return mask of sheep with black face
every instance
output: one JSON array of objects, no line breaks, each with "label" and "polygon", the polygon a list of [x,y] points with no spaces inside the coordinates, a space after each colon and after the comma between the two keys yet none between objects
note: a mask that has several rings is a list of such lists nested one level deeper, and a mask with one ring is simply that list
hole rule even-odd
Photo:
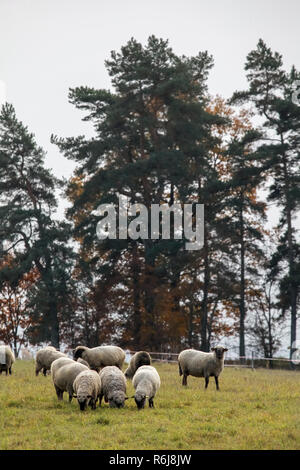
[{"label": "sheep with black face", "polygon": [[178,357],[179,375],[183,375],[182,385],[187,385],[187,379],[188,375],[196,377],[205,377],[205,390],[207,387],[211,376],[215,377],[216,389],[219,390],[219,383],[218,379],[224,367],[224,354],[228,349],[221,346],[212,347],[209,353],[192,349],[188,349],[181,352]]},{"label": "sheep with black face", "polygon": [[126,379],[124,374],[118,367],[114,366],[107,366],[102,369],[100,373],[101,385],[101,390],[99,400],[99,405],[100,407],[103,396],[106,403],[108,402],[110,407],[115,408],[120,408],[124,407],[125,402],[128,398],[126,395]]},{"label": "sheep with black face", "polygon": [[140,409],[144,408],[147,398],[149,402],[149,407],[154,407],[153,400],[160,386],[160,379],[159,375],[157,371],[153,366],[146,365],[138,368],[133,378],[133,385],[135,389],[135,394],[134,396],[137,407]]},{"label": "sheep with black face", "polygon": [[98,372],[103,368],[107,366],[115,366],[122,370],[122,366],[125,359],[125,353],[120,347],[116,346],[101,346],[90,348],[83,346],[77,346],[74,350],[73,354],[75,360],[81,358],[88,363],[90,369],[96,370]]},{"label": "sheep with black face", "polygon": [[128,367],[125,371],[124,373],[126,378],[128,378],[132,379],[134,375],[138,368],[144,365],[150,365],[151,363],[151,357],[148,352],[144,351],[139,351],[134,354],[131,359]]},{"label": "sheep with black face", "polygon": [[101,386],[101,380],[99,375],[96,371],[90,370],[83,370],[75,379],[73,385],[74,393],[76,397],[81,411],[83,411],[89,406],[94,410],[96,409],[96,405],[97,401],[100,396]]}]

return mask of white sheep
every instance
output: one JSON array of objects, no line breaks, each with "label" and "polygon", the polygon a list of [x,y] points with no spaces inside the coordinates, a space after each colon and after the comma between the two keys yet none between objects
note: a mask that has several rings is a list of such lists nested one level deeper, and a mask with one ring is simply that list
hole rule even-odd
[{"label": "white sheep", "polygon": [[90,370],[86,370],[78,374],[73,383],[74,395],[76,397],[81,411],[84,411],[88,405],[94,410],[96,406],[97,401],[100,396],[101,388],[101,380],[99,375],[96,371]]},{"label": "white sheep", "polygon": [[36,355],[36,367],[35,372],[37,377],[39,373],[43,368],[43,375],[46,376],[47,370],[50,370],[52,362],[57,359],[61,357],[67,357],[66,354],[56,350],[53,346],[48,346],[38,351]]},{"label": "white sheep", "polygon": [[209,381],[209,377],[215,377],[216,389],[219,390],[219,385],[218,378],[224,367],[224,354],[228,349],[221,346],[218,346],[211,349],[209,353],[192,349],[188,349],[181,352],[178,357],[179,372],[180,376],[183,375],[182,385],[187,385],[187,376],[190,375],[196,377],[205,377],[205,389],[207,388]]},{"label": "white sheep", "polygon": [[6,375],[11,375],[12,373],[12,365],[15,361],[15,357],[13,352],[10,347],[11,346],[5,345],[1,345],[0,348],[0,374],[2,374],[2,371],[6,371]]},{"label": "white sheep", "polygon": [[76,362],[86,365],[89,369],[90,367],[87,361],[86,361],[80,357],[76,360],[78,361]]},{"label": "white sheep", "polygon": [[114,346],[102,346],[90,348],[83,346],[77,346],[74,351],[74,359],[76,360],[80,357],[86,361],[89,364],[90,368],[99,372],[100,369],[107,366],[115,366],[121,369],[125,358],[125,353],[120,347]]},{"label": "white sheep", "polygon": [[70,359],[69,361],[59,367],[56,367],[57,364],[52,367],[51,375],[52,379],[58,399],[59,400],[63,400],[63,393],[68,391],[69,397],[69,402],[71,402],[73,397],[74,392],[73,385],[76,378],[82,371],[89,370],[86,366]]},{"label": "white sheep", "polygon": [[160,377],[157,371],[153,366],[146,365],[138,368],[133,378],[133,385],[135,389],[135,394],[134,396],[137,407],[140,409],[144,408],[147,397],[149,402],[149,407],[154,407],[153,400],[161,384]]},{"label": "white sheep", "polygon": [[74,363],[76,362],[72,359],[68,357],[59,357],[59,358],[53,361],[51,365],[50,372],[51,370],[51,376],[53,379],[54,374],[63,366],[69,363]]},{"label": "white sheep", "polygon": [[125,400],[129,399],[126,395],[126,379],[124,374],[118,367],[114,366],[107,366],[102,369],[100,373],[101,385],[101,390],[99,400],[99,406],[101,406],[103,396],[106,403],[108,402],[110,407],[115,408],[119,408],[124,407]]},{"label": "white sheep", "polygon": [[151,358],[148,352],[144,351],[139,351],[134,354],[131,359],[128,367],[125,371],[125,377],[128,378],[132,379],[134,375],[138,368],[144,365],[150,365],[151,363]]}]

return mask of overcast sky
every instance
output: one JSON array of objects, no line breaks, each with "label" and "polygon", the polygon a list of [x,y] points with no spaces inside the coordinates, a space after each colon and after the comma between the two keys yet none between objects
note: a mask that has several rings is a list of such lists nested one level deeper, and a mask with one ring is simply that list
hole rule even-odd
[{"label": "overcast sky", "polygon": [[83,85],[106,89],[111,85],[104,64],[111,50],[119,50],[132,36],[144,44],[151,33],[168,40],[177,54],[194,55],[206,49],[214,57],[215,65],[208,80],[210,94],[219,94],[228,99],[234,90],[247,87],[243,67],[247,53],[255,47],[259,38],[263,38],[271,48],[283,54],[284,64],[288,69],[293,63],[300,70],[300,55],[299,51],[300,37],[300,0],[212,0],[208,1],[194,0],[9,0],[0,0],[0,101],[5,98],[15,106],[18,118],[22,120],[36,136],[37,140],[47,151],[46,165],[51,167],[57,176],[70,176],[75,164],[65,159],[50,142],[51,132],[60,136],[69,136],[89,132],[90,124],[81,122],[81,113],[68,103],[68,88]]}]

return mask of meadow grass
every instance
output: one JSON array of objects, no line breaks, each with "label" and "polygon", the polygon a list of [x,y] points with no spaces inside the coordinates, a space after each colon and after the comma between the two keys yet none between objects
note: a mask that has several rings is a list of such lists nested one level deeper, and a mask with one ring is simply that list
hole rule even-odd
[{"label": "meadow grass", "polygon": [[[204,379],[188,378],[188,387],[182,387],[176,364],[155,364],[161,377],[162,385],[154,401],[155,408],[138,411],[133,399],[127,401],[124,409],[111,409],[104,403],[93,412],[90,408],[84,412],[80,412],[76,399],[69,405],[66,393],[63,402],[58,402],[50,376],[34,376],[34,363],[30,361],[17,361],[13,368],[13,376],[0,375],[0,449],[65,449],[156,450],[169,449],[173,450],[212,449],[300,449],[300,372],[258,369],[254,371],[246,369],[225,368],[220,378],[220,392],[215,391],[214,379],[211,379],[208,389],[204,391]],[[128,382],[128,396],[133,394],[132,383]]]}]

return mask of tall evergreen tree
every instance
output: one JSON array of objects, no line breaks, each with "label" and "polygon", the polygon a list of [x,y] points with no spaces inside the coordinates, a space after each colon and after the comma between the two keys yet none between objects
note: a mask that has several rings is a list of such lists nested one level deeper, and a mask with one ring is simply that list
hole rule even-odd
[{"label": "tall evergreen tree", "polygon": [[279,224],[284,233],[285,242],[287,247],[285,255],[288,263],[288,277],[284,287],[289,291],[291,319],[290,340],[290,352],[291,358],[294,351],[296,338],[297,304],[299,293],[296,254],[299,244],[296,238],[296,232],[294,224],[294,217],[300,205],[300,175],[299,171],[300,155],[300,108],[293,98],[300,78],[300,74],[293,65],[289,73],[284,70],[282,64],[282,56],[278,53],[273,51],[260,39],[255,50],[248,54],[245,67],[250,88],[245,92],[236,92],[233,96],[231,101],[238,104],[248,102],[254,104],[256,110],[263,120],[262,126],[265,131],[265,163],[269,169],[269,173],[272,177],[272,183],[269,189],[269,200],[274,202],[281,207],[281,218]]},{"label": "tall evergreen tree", "polygon": [[[83,238],[85,243],[94,248],[99,265],[106,263],[99,259],[99,248],[105,248],[107,272],[111,269],[113,252],[121,255],[124,250],[135,252],[134,243],[123,240],[108,240],[100,243],[96,238],[95,232],[97,220],[90,212],[102,203],[117,203],[117,195],[122,194],[131,198],[131,203],[142,203],[148,208],[153,204],[193,203],[206,201],[200,199],[215,189],[206,182],[217,177],[208,156],[209,152],[218,139],[212,135],[211,129],[214,124],[223,123],[223,119],[206,111],[207,98],[206,89],[206,80],[213,59],[205,52],[191,58],[176,56],[166,41],[151,36],[145,48],[133,38],[117,53],[112,51],[111,58],[106,63],[115,91],[97,90],[82,87],[70,90],[70,100],[77,108],[86,110],[88,114],[85,119],[93,122],[97,137],[88,140],[83,137],[64,139],[53,138],[66,156],[78,162],[77,174],[84,180],[82,193],[77,197],[69,213],[71,217],[86,209],[85,215],[77,226],[77,235]],[[172,310],[174,315],[180,315],[180,300],[177,294],[182,270],[188,261],[194,258],[195,254],[184,252],[184,240],[157,240],[141,238],[135,241],[143,258],[143,274],[139,292],[139,300],[142,304],[144,328],[149,332],[144,339],[145,347],[158,347],[160,322],[157,313],[161,293],[159,287],[163,281],[167,283],[173,291]]]},{"label": "tall evergreen tree", "polygon": [[0,277],[2,281],[9,281],[12,285],[17,284],[24,274],[28,272],[35,266],[40,273],[39,288],[35,288],[36,294],[34,304],[38,315],[39,333],[34,337],[38,341],[51,341],[54,346],[59,347],[59,333],[58,298],[64,296],[66,269],[70,259],[70,250],[66,244],[69,237],[69,224],[56,222],[53,218],[57,205],[55,192],[62,184],[44,165],[44,151],[36,144],[34,137],[22,123],[17,119],[15,111],[12,105],[6,104],[1,108],[0,121],[0,234],[2,242],[2,255],[9,253],[14,254],[14,264],[1,270]]},{"label": "tall evergreen tree", "polygon": [[245,336],[245,324],[247,312],[246,299],[246,292],[249,285],[249,280],[247,280],[247,274],[250,278],[254,275],[257,275],[257,267],[263,254],[262,249],[263,231],[263,223],[266,219],[266,208],[265,204],[257,199],[257,189],[264,179],[264,167],[262,163],[262,156],[260,152],[253,150],[253,146],[261,136],[255,131],[248,131],[242,138],[233,140],[228,147],[228,153],[230,161],[231,171],[231,177],[228,183],[230,190],[227,200],[227,208],[229,212],[229,216],[227,220],[228,226],[231,231],[232,251],[238,260],[239,272],[239,293],[238,297],[239,319],[239,354],[242,358],[246,355]]}]

